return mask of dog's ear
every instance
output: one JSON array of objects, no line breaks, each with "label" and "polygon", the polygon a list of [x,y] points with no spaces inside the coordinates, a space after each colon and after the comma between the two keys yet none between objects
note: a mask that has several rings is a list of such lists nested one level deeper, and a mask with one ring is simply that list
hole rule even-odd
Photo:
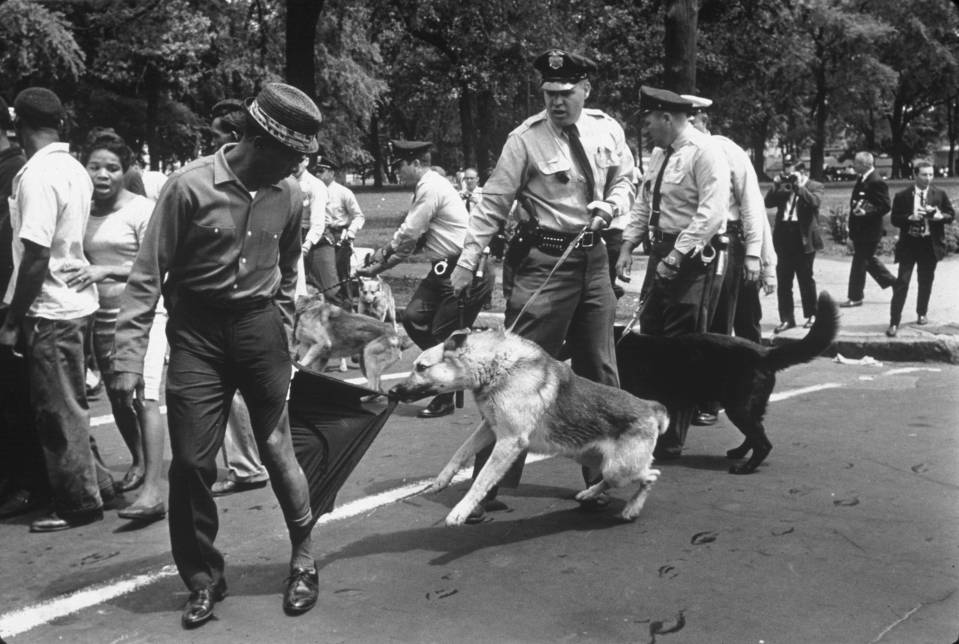
[{"label": "dog's ear", "polygon": [[456,331],[451,334],[444,343],[444,352],[449,351],[456,351],[460,349],[466,341],[470,332],[467,328],[462,330]]}]

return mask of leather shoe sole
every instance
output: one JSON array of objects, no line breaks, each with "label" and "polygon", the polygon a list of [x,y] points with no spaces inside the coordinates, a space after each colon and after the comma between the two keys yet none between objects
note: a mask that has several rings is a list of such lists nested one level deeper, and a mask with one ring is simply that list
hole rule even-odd
[{"label": "leather shoe sole", "polygon": [[701,426],[710,426],[714,425],[717,421],[717,415],[710,413],[704,412],[696,415],[691,422],[692,425]]},{"label": "leather shoe sole", "polygon": [[215,604],[223,600],[227,594],[226,581],[222,577],[218,583],[192,592],[185,606],[181,619],[183,627],[189,629],[195,628],[209,621],[213,616]]},{"label": "leather shoe sole", "polygon": [[773,329],[773,333],[777,334],[792,328],[796,326],[795,322],[783,322]]},{"label": "leather shoe sole", "polygon": [[858,307],[863,305],[863,300],[854,301],[856,300],[848,300],[845,302],[839,304],[840,308],[851,308]]},{"label": "leather shoe sole", "polygon": [[267,485],[268,480],[248,482],[243,481],[227,480],[215,482],[210,491],[214,497],[222,496],[234,493],[263,488]]},{"label": "leather shoe sole", "polygon": [[318,573],[316,569],[302,568],[294,568],[291,572],[284,595],[283,604],[283,609],[286,614],[293,616],[305,613],[315,606],[318,596]]},{"label": "leather shoe sole", "polygon": [[416,417],[423,418],[435,418],[453,414],[456,406],[452,403],[425,408],[418,413]]},{"label": "leather shoe sole", "polygon": [[165,507],[162,501],[150,507],[140,507],[132,506],[123,510],[118,511],[118,517],[124,519],[145,522],[154,522],[165,518]]},{"label": "leather shoe sole", "polygon": [[31,523],[30,532],[37,533],[53,532],[65,530],[90,524],[103,519],[103,511],[100,509],[67,519],[63,518],[55,514],[39,519]]}]

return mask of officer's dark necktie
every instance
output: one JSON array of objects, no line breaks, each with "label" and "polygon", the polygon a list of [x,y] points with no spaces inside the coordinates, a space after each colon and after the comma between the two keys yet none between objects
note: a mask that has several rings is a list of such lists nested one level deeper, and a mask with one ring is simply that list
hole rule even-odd
[{"label": "officer's dark necktie", "polygon": [[564,128],[569,140],[569,144],[573,159],[579,167],[585,178],[587,195],[587,203],[591,202],[595,199],[594,194],[595,184],[591,166],[585,151],[580,140],[577,126],[574,124]]},{"label": "officer's dark necktie", "polygon": [[652,197],[652,208],[651,217],[648,225],[649,229],[654,229],[659,227],[661,196],[661,186],[665,170],[669,159],[674,150],[671,146],[666,146],[662,163],[654,183]]}]

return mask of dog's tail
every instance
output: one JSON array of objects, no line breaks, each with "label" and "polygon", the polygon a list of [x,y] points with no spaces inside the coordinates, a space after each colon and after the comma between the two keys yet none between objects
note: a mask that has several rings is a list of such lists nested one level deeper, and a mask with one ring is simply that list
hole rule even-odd
[{"label": "dog's tail", "polygon": [[778,371],[788,367],[810,361],[828,349],[838,332],[839,326],[839,315],[838,308],[828,292],[822,291],[818,298],[815,322],[807,335],[799,341],[791,342],[772,348],[766,356],[765,361],[767,365]]}]

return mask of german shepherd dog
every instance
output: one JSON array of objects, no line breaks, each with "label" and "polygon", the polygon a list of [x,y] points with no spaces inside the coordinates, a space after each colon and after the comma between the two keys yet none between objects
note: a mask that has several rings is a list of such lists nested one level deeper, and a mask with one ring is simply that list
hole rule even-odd
[{"label": "german shepherd dog", "polygon": [[292,355],[294,361],[309,369],[323,372],[329,360],[360,354],[360,368],[371,389],[382,391],[380,380],[382,373],[400,358],[404,350],[412,346],[412,341],[404,334],[397,334],[392,324],[382,322],[367,316],[353,313],[327,302],[319,293],[297,298],[294,323]]},{"label": "german shepherd dog", "polygon": [[380,276],[371,278],[361,277],[358,301],[358,313],[369,316],[384,322],[391,322],[396,330],[397,321],[395,300],[390,286]]},{"label": "german shepherd dog", "polygon": [[828,348],[838,332],[838,309],[829,294],[824,291],[819,295],[815,322],[808,334],[798,341],[771,348],[740,338],[716,334],[690,334],[672,337],[631,334],[625,335],[617,345],[617,360],[622,388],[635,395],[662,402],[669,409],[691,407],[702,401],[718,401],[724,407],[727,416],[746,437],[742,444],[726,453],[729,459],[741,459],[753,452],[745,463],[732,465],[729,471],[734,474],[753,473],[771,451],[772,445],[766,435],[763,422],[769,398],[775,386],[776,372],[813,359]]},{"label": "german shepherd dog", "polygon": [[642,400],[622,390],[593,382],[574,374],[569,366],[552,358],[535,343],[503,330],[477,332],[457,331],[445,343],[424,351],[415,361],[409,379],[391,389],[390,395],[408,401],[463,389],[472,390],[484,422],[467,439],[435,479],[429,491],[435,493],[447,487],[455,473],[482,448],[495,442],[491,455],[465,496],[446,517],[446,525],[461,525],[481,499],[501,479],[515,459],[527,448],[543,453],[564,455],[603,474],[602,480],[575,495],[578,501],[593,499],[612,487],[621,487],[638,480],[640,487],[619,515],[626,521],[637,518],[660,471],[651,468],[656,440],[668,427],[667,410],[660,403]]}]

